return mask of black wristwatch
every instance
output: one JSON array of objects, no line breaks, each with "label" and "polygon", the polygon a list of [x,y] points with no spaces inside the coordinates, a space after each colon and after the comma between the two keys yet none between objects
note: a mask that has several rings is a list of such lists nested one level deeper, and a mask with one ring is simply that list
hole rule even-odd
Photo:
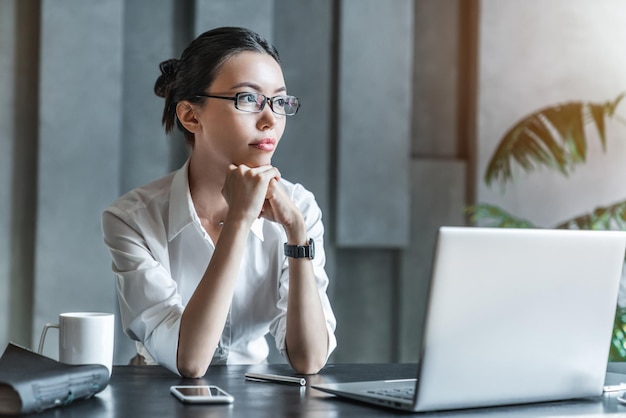
[{"label": "black wristwatch", "polygon": [[314,259],[315,251],[314,241],[312,238],[308,240],[308,245],[288,245],[286,242],[284,245],[284,255],[288,257],[297,258],[303,258]]}]

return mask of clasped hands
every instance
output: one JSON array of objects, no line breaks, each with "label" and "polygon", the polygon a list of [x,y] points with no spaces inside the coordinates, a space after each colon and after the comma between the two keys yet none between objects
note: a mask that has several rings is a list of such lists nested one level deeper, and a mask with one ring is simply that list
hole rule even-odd
[{"label": "clasped hands", "polygon": [[230,164],[226,177],[222,193],[229,207],[227,218],[251,223],[257,218],[262,217],[282,225],[288,231],[295,226],[302,224],[302,216],[283,188],[278,185],[281,178],[281,173],[276,167],[269,165],[250,167],[243,164],[239,165]]}]

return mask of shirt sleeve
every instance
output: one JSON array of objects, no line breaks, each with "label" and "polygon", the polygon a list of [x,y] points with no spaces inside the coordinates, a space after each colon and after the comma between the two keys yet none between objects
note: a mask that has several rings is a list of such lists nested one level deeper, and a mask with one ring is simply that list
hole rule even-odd
[{"label": "shirt sleeve", "polygon": [[[306,224],[308,237],[313,239],[315,243],[315,256],[312,261],[314,273],[320,299],[325,317],[328,336],[328,343],[327,360],[337,346],[336,336],[335,338],[336,321],[327,293],[329,279],[325,271],[324,228],[322,221],[322,213],[312,193],[307,190],[297,183],[292,190],[292,199],[302,212]],[[286,360],[290,362],[287,353],[285,340],[286,334],[286,320],[289,285],[289,270],[287,257],[283,256],[282,272],[279,281],[279,299],[277,305],[280,314],[270,323],[270,331],[275,340],[277,348]]]},{"label": "shirt sleeve", "polygon": [[166,267],[154,257],[139,228],[124,220],[124,212],[109,207],[102,215],[102,224],[105,243],[112,257],[112,268],[115,275],[122,323],[125,332],[129,337],[142,343],[155,361],[177,374],[177,350],[180,322],[183,310],[182,301],[175,282]]}]

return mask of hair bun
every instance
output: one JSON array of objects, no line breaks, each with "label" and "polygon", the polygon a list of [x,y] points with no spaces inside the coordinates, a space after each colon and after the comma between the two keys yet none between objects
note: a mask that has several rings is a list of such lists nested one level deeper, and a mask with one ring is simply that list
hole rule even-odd
[{"label": "hair bun", "polygon": [[160,63],[159,67],[162,74],[170,76],[175,76],[177,72],[179,60],[175,58],[171,59],[169,59]]},{"label": "hair bun", "polygon": [[173,82],[175,81],[178,70],[179,60],[175,58],[169,59],[160,63],[159,67],[161,74],[158,78],[155,84],[154,89],[155,94],[160,97],[166,97],[167,94]]}]

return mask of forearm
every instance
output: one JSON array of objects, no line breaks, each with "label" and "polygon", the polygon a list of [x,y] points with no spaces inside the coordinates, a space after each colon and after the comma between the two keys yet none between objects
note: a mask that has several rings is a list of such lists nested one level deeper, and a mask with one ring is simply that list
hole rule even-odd
[{"label": "forearm", "polygon": [[184,310],[181,320],[177,357],[178,369],[182,376],[189,377],[200,377],[206,373],[222,333],[232,299],[236,280],[249,229],[248,225],[238,222],[226,222],[222,231],[213,255],[202,279]]},{"label": "forearm", "polygon": [[[311,260],[304,258],[297,259],[289,257],[289,290],[287,314],[286,337],[287,352],[291,363],[296,371],[300,373],[309,374],[317,373],[324,365],[327,357],[328,339],[325,317],[318,290]],[[307,240],[306,231],[302,218],[298,217],[296,222],[286,229],[289,244],[303,245]]]},{"label": "forearm", "polygon": [[325,317],[317,287],[311,261],[307,259],[290,259],[289,263],[290,277],[286,332],[286,343],[289,360],[296,371],[305,374],[313,374],[318,372],[326,362],[328,346],[328,334]]}]

